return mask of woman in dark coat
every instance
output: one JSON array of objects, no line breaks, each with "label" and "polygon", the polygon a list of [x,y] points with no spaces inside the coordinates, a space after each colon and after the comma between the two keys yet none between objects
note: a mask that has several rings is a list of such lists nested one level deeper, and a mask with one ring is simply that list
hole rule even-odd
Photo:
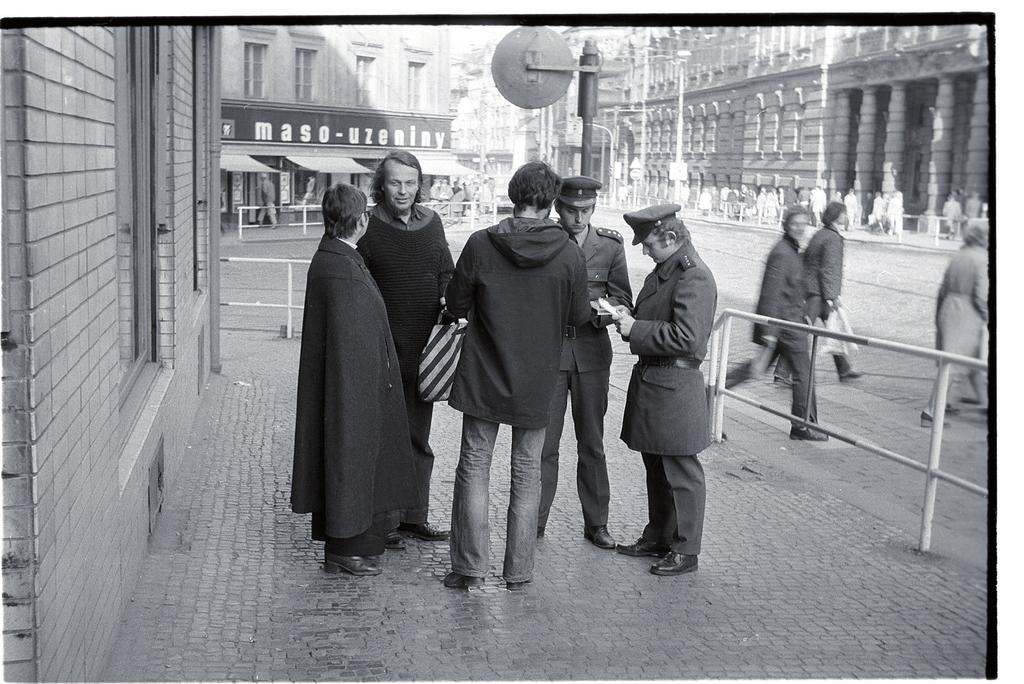
[{"label": "woman in dark coat", "polygon": [[[818,318],[826,322],[839,306],[844,266],[844,238],[840,233],[849,223],[845,204],[841,202],[829,202],[822,217],[822,226],[812,237],[804,253],[804,264],[806,295],[806,311],[808,319],[812,322]],[[853,369],[846,353],[833,352],[833,358],[840,382],[861,377],[862,373]]]},{"label": "woman in dark coat", "polygon": [[652,207],[623,216],[636,233],[632,244],[644,243],[644,251],[657,265],[638,294],[632,317],[621,307],[616,325],[639,359],[633,369],[627,393],[621,437],[632,450],[641,451],[647,475],[649,522],[640,538],[632,545],[619,545],[618,551],[627,555],[663,557],[661,561],[651,566],[652,574],[675,575],[696,571],[701,542],[705,501],[704,471],[696,455],[710,444],[705,383],[700,364],[706,354],[717,301],[717,289],[713,275],[695,251],[686,226],[674,216],[680,205],[672,204]]},{"label": "woman in dark coat", "polygon": [[326,231],[308,271],[299,366],[291,504],[295,513],[313,513],[313,539],[325,541],[325,570],[360,575],[380,574],[385,532],[394,513],[420,505],[414,484],[412,456],[398,361],[382,298],[355,245],[367,228],[366,198],[357,188],[339,183],[326,192],[322,205]]}]

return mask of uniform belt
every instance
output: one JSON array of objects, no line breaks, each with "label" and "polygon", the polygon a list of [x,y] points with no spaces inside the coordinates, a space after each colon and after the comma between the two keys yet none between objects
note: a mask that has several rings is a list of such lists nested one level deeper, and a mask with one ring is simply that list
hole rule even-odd
[{"label": "uniform belt", "polygon": [[675,367],[693,369],[700,369],[701,361],[695,359],[680,357],[640,357],[639,363],[646,366]]},{"label": "uniform belt", "polygon": [[565,330],[562,331],[562,335],[572,340],[589,335],[597,332],[597,329],[588,324],[584,326],[565,326]]}]

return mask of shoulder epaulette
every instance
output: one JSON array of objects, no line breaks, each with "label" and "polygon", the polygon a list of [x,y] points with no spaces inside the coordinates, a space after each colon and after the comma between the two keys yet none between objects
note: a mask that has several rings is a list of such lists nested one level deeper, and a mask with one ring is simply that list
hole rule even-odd
[{"label": "shoulder epaulette", "polygon": [[600,235],[613,239],[619,242],[623,242],[623,238],[621,234],[614,230],[597,227],[596,232]]}]

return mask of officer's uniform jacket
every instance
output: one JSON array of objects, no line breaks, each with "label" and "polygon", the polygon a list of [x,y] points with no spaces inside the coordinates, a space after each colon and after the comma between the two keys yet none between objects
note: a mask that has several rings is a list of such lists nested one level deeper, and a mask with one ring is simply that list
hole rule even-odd
[{"label": "officer's uniform jacket", "polygon": [[[588,295],[591,302],[604,296],[613,305],[623,305],[632,310],[632,295],[621,233],[591,225],[586,239],[581,247],[586,261],[588,280]],[[600,315],[592,309],[590,321],[583,326],[567,327],[562,347],[559,370],[582,372],[609,369],[612,361],[612,348],[606,329],[612,322],[611,315]]]},{"label": "officer's uniform jacket", "polygon": [[621,438],[632,450],[661,455],[694,455],[710,444],[707,401],[704,377],[699,365],[706,355],[717,302],[717,287],[711,272],[688,239],[674,255],[656,267],[646,279],[636,300],[633,325],[629,337],[630,350],[640,357],[633,369],[627,394]]}]

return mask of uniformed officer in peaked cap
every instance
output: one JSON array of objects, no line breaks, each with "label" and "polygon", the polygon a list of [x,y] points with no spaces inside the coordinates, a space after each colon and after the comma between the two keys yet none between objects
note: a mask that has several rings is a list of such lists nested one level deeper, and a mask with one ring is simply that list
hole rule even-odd
[{"label": "uniformed officer in peaked cap", "polygon": [[656,575],[676,575],[695,571],[701,544],[705,503],[704,471],[696,455],[710,443],[705,383],[700,364],[706,355],[716,307],[717,291],[714,277],[695,250],[686,227],[674,214],[681,208],[678,204],[655,205],[623,216],[634,232],[633,244],[643,244],[643,252],[657,264],[638,294],[633,314],[622,311],[615,324],[638,359],[633,369],[627,393],[621,437],[631,449],[641,452],[646,469],[649,521],[637,542],[617,547],[621,554],[661,558],[649,570]]},{"label": "uniformed officer in peaked cap", "polygon": [[588,296],[592,303],[591,321],[581,326],[569,326],[565,329],[557,383],[542,455],[542,489],[538,521],[538,537],[543,534],[557,486],[559,446],[567,403],[567,397],[571,396],[572,414],[577,444],[577,487],[583,511],[585,538],[600,548],[615,549],[616,543],[607,530],[610,493],[603,441],[603,424],[607,406],[612,348],[606,328],[612,323],[612,316],[601,313],[595,302],[600,296],[628,311],[632,311],[632,297],[622,237],[618,232],[590,225],[601,183],[593,178],[577,176],[564,179],[555,207],[562,227],[575,241],[583,252],[588,270]]}]

